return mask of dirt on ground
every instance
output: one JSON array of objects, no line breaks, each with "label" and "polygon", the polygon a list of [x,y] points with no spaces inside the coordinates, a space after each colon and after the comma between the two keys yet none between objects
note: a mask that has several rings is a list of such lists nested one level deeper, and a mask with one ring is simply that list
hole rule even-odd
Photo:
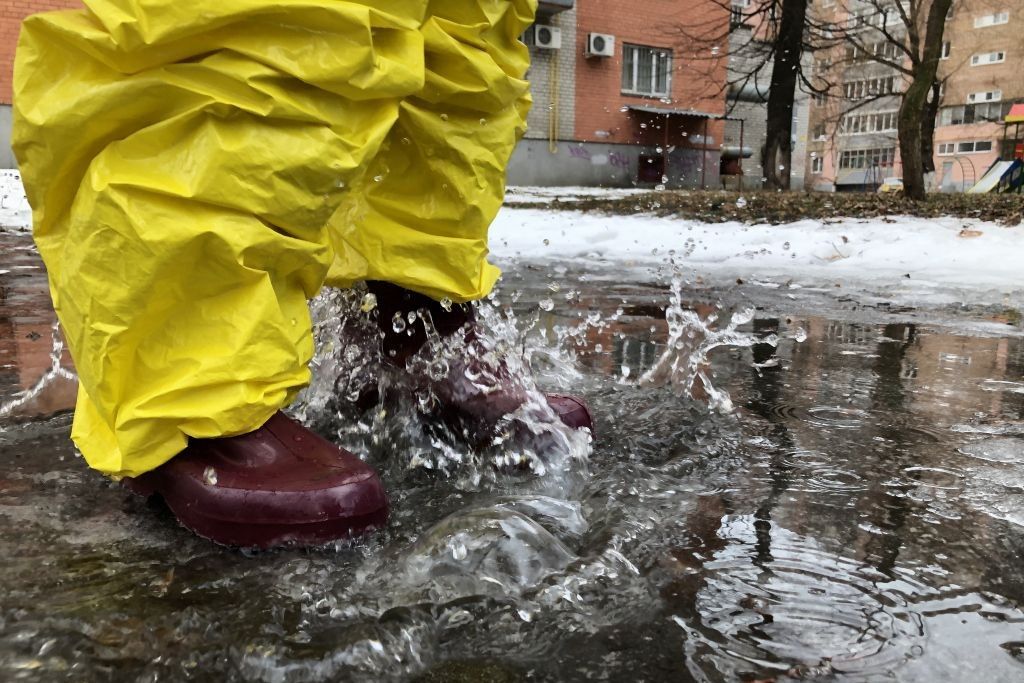
[{"label": "dirt on ground", "polygon": [[900,193],[877,194],[873,193],[820,193],[756,191],[743,193],[718,191],[655,191],[648,193],[609,198],[589,195],[574,197],[568,194],[563,198],[507,201],[506,207],[564,209],[623,215],[641,213],[711,222],[733,221],[776,224],[808,219],[869,218],[899,216],[933,217],[950,216],[987,220],[1006,225],[1018,225],[1024,222],[1024,194],[936,194],[921,202],[909,200]]}]

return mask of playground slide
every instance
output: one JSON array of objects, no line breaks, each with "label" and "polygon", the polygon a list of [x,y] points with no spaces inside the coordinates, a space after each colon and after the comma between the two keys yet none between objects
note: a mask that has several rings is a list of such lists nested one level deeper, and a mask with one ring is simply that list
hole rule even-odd
[{"label": "playground slide", "polygon": [[[968,190],[968,193],[986,193],[996,191],[1007,191],[1018,188],[1024,180],[1024,175],[1020,171],[1022,161],[1015,159],[1013,160],[997,160],[974,186]],[[1005,178],[1008,182],[1005,187],[1002,182]]]}]

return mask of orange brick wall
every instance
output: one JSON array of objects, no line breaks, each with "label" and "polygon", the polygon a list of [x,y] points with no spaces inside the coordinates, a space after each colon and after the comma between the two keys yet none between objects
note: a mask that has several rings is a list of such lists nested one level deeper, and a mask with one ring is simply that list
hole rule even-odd
[{"label": "orange brick wall", "polygon": [[83,6],[79,0],[0,0],[0,104],[11,104],[12,75],[15,50],[22,20],[31,14],[58,9],[77,8]]},{"label": "orange brick wall", "polygon": [[[622,111],[626,105],[646,105],[670,109],[690,109],[723,115],[726,106],[724,88],[726,80],[729,13],[727,5],[717,0],[647,0],[637,3],[624,3],[619,0],[577,0],[577,45],[575,131],[577,140],[625,143],[658,144],[662,141],[665,131],[660,122],[664,117],[651,118]],[[672,74],[671,97],[667,100],[621,93],[623,43],[672,49]],[[616,41],[616,55],[612,58],[583,58],[587,39],[590,32],[613,34]],[[703,132],[703,121],[690,118],[671,117],[670,144],[681,144],[683,133],[691,135]],[[708,121],[708,134],[714,137],[716,147],[722,140],[724,126],[722,121]],[[681,36],[680,27],[686,27],[685,31],[708,36],[705,40],[697,41]]]}]

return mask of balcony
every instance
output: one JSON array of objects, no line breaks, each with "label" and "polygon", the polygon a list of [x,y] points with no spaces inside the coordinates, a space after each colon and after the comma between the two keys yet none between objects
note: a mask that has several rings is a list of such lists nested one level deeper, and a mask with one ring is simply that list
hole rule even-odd
[{"label": "balcony", "polygon": [[539,16],[549,16],[569,10],[573,9],[574,5],[574,0],[540,0],[537,12]]}]

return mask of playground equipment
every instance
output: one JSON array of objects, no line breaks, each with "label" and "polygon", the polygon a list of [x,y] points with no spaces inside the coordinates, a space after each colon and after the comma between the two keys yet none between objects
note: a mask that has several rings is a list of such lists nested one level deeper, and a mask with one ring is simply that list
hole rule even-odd
[{"label": "playground equipment", "polygon": [[[999,193],[1012,192],[1020,193],[1024,187],[1024,144],[1021,137],[1021,125],[1024,121],[1024,104],[1014,104],[1004,120],[1003,150],[1009,150],[1010,158],[1006,159],[999,158],[993,163],[978,182],[967,193],[982,193],[995,192]],[[1012,144],[1008,144],[1010,126],[1014,127]]]}]

